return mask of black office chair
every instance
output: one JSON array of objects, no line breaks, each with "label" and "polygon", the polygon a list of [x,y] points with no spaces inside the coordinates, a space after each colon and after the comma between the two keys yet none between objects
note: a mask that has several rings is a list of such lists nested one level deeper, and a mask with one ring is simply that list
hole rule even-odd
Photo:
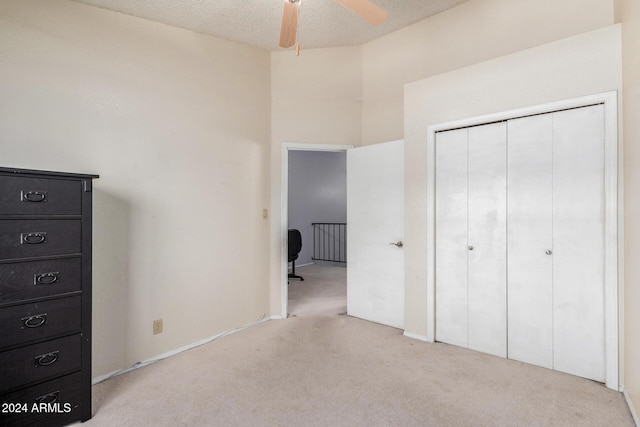
[{"label": "black office chair", "polygon": [[302,247],[302,239],[300,231],[296,229],[288,229],[288,262],[292,262],[292,273],[288,273],[288,278],[293,279],[299,279],[300,281],[304,281],[304,278],[295,274],[295,262]]}]

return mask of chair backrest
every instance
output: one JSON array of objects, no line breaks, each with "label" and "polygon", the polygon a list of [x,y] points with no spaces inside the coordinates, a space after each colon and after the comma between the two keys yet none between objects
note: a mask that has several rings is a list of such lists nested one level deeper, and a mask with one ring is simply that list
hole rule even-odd
[{"label": "chair backrest", "polygon": [[288,229],[288,257],[289,261],[296,259],[302,247],[302,239],[300,231],[296,229]]}]

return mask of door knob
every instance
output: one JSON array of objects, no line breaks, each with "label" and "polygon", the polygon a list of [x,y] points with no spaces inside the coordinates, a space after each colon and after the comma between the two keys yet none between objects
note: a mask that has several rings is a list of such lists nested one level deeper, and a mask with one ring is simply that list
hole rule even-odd
[{"label": "door knob", "polygon": [[403,242],[401,241],[397,241],[399,242],[393,242],[389,243],[389,245],[393,245],[399,247],[397,248],[402,248],[403,246]]},{"label": "door knob", "polygon": [[472,251],[473,249],[474,251],[474,247],[470,245],[469,247],[468,245],[468,250]]},{"label": "door knob", "polygon": [[546,253],[548,255],[552,255],[552,251],[550,250],[546,250],[545,254]]}]

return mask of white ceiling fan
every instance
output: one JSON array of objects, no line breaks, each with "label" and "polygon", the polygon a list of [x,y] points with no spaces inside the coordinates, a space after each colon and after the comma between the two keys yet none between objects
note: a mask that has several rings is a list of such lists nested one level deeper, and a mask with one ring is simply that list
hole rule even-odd
[{"label": "white ceiling fan", "polygon": [[[284,7],[279,46],[283,48],[291,47],[295,44],[297,35],[297,23],[300,4],[302,0],[284,0]],[[388,13],[383,9],[367,0],[333,0],[337,3],[361,17],[373,25],[377,25],[385,21]]]}]

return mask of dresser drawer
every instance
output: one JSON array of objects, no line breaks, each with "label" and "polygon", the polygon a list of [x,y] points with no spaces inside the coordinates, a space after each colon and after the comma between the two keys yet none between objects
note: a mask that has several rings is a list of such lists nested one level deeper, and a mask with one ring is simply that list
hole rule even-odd
[{"label": "dresser drawer", "polygon": [[0,258],[4,259],[13,258],[22,258],[39,256],[81,253],[81,220],[0,220]]},{"label": "dresser drawer", "polygon": [[81,295],[76,296],[8,307],[0,310],[0,347],[12,346],[65,333],[79,332],[81,328]]},{"label": "dresser drawer", "polygon": [[[6,405],[8,410],[10,404],[12,411],[1,415],[2,421],[0,425],[23,426],[41,426],[62,425],[81,419],[82,385],[81,373],[79,372],[50,381],[0,397],[0,405]],[[46,404],[46,409],[42,406]]]},{"label": "dresser drawer", "polygon": [[54,260],[20,262],[0,264],[0,304],[34,298],[45,297],[81,290],[81,269],[82,265],[80,257]]},{"label": "dresser drawer", "polygon": [[0,389],[0,393],[22,385],[80,369],[81,363],[81,334],[74,335],[7,351],[0,352]]},{"label": "dresser drawer", "polygon": [[81,180],[73,180],[27,177],[18,176],[0,176],[0,215],[81,215],[82,184]]}]

